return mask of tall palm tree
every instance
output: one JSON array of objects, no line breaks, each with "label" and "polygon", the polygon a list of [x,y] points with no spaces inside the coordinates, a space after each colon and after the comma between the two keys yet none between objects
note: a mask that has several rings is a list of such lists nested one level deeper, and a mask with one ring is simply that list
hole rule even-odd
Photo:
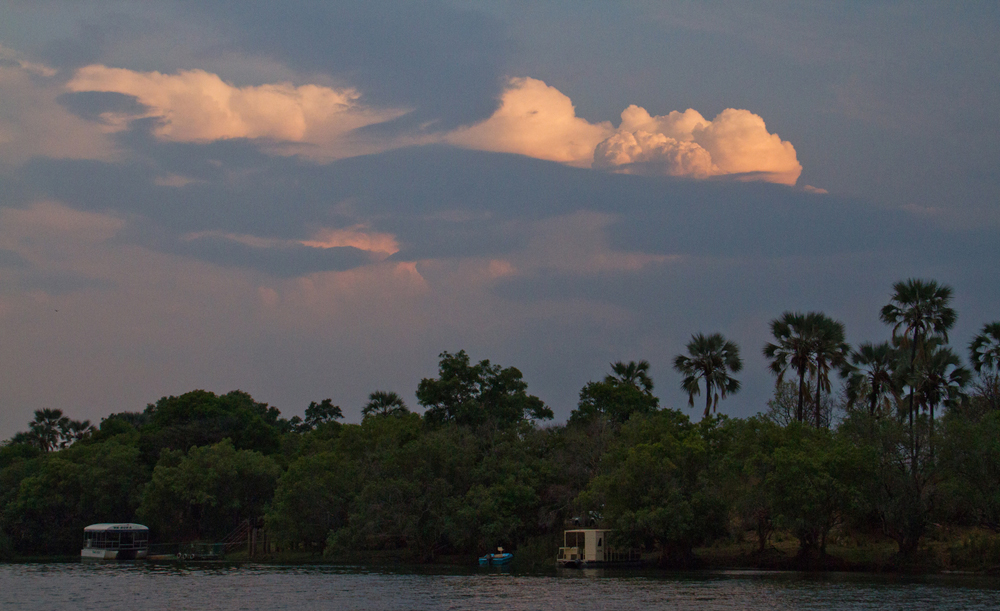
[{"label": "tall palm tree", "polygon": [[363,418],[367,418],[371,416],[388,415],[396,415],[405,413],[409,411],[403,400],[397,393],[390,391],[375,391],[369,394],[369,400],[362,409]]},{"label": "tall palm tree", "polygon": [[850,348],[845,339],[845,329],[843,323],[834,320],[821,313],[810,313],[807,318],[811,317],[809,325],[812,329],[814,374],[816,381],[816,394],[814,408],[815,426],[820,429],[823,425],[822,419],[821,398],[823,392],[830,393],[832,389],[829,377],[830,370],[835,369],[844,376]]},{"label": "tall palm tree", "polygon": [[781,385],[787,372],[794,371],[798,377],[798,402],[796,412],[796,420],[802,423],[804,419],[804,406],[806,386],[805,379],[806,373],[813,369],[813,329],[814,313],[807,315],[796,312],[784,312],[780,318],[770,321],[771,331],[776,342],[766,344],[763,350],[764,356],[770,360],[769,369],[777,376],[776,387]]},{"label": "tall palm tree", "polygon": [[638,362],[632,361],[625,363],[621,361],[617,361],[611,364],[613,374],[606,376],[605,382],[630,385],[646,393],[651,393],[653,388],[653,382],[647,373],[650,367],[650,363],[644,359]]},{"label": "tall palm tree", "polygon": [[[927,339],[931,337],[940,337],[947,343],[947,332],[955,323],[957,316],[954,310],[948,305],[952,295],[952,288],[944,285],[938,285],[936,281],[926,281],[913,278],[893,284],[894,293],[887,305],[882,308],[880,318],[884,323],[893,325],[892,334],[894,339],[900,339],[904,344],[909,346],[909,372],[916,373],[915,364],[918,353],[923,351]],[[914,422],[916,380],[910,379],[906,382],[909,389],[909,424],[911,440],[911,463],[916,469],[916,457],[918,449],[918,441],[915,435]]]},{"label": "tall palm tree", "polygon": [[34,411],[34,418],[29,424],[29,430],[39,448],[46,452],[59,449],[62,441],[62,431],[66,429],[70,421],[68,417],[64,416],[62,410],[49,408]]},{"label": "tall palm tree", "polygon": [[858,349],[851,353],[850,358],[853,365],[847,385],[849,401],[854,402],[858,400],[863,389],[868,390],[867,399],[870,415],[875,416],[880,401],[887,395],[896,393],[892,375],[897,353],[888,342],[883,342],[877,345],[868,342],[858,345]]},{"label": "tall palm tree", "polygon": [[692,336],[692,340],[686,346],[689,356],[677,355],[674,361],[674,369],[685,376],[680,384],[689,397],[689,406],[694,407],[694,397],[700,393],[700,380],[704,380],[706,397],[705,418],[716,410],[719,399],[739,391],[741,382],[730,376],[730,372],[738,372],[743,368],[737,345],[717,333],[707,336],[699,333]]},{"label": "tall palm tree", "polygon": [[930,452],[933,457],[934,421],[934,410],[937,405],[954,405],[961,399],[964,387],[970,382],[971,372],[961,365],[960,359],[947,347],[943,346],[936,340],[930,340],[917,364],[916,379],[918,380],[916,389],[920,396],[921,404],[929,410],[929,434]]},{"label": "tall palm tree", "polygon": [[970,344],[970,360],[976,372],[980,373],[984,369],[995,369],[1000,368],[1000,321],[985,324],[980,333],[976,335]]},{"label": "tall palm tree", "polygon": [[997,400],[998,372],[1000,374],[1000,321],[985,324],[980,333],[975,336],[969,346],[970,360],[975,371],[982,376],[983,387],[987,392],[983,393],[989,398],[992,409],[998,409]]}]

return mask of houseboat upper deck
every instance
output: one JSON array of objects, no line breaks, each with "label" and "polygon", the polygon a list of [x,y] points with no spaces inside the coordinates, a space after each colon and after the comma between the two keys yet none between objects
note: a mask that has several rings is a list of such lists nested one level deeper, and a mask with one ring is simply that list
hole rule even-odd
[{"label": "houseboat upper deck", "polygon": [[80,556],[85,559],[113,559],[120,560],[145,558],[148,554],[149,542],[149,529],[144,525],[132,523],[103,523],[87,526],[84,530],[84,543]]},{"label": "houseboat upper deck", "polygon": [[641,564],[641,552],[631,549],[623,550],[617,549],[608,543],[608,535],[613,531],[604,529],[576,529],[564,531],[564,546],[559,548],[557,562],[558,566],[578,568],[601,566],[635,566]]}]

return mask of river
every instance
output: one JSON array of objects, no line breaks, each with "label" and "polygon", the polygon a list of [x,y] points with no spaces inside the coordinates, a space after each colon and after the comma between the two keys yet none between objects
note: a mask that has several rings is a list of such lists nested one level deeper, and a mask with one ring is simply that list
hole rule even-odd
[{"label": "river", "polygon": [[385,611],[426,609],[471,610],[544,610],[665,609],[709,611],[739,609],[850,611],[868,609],[891,610],[991,610],[1000,608],[1000,578],[937,576],[917,577],[738,571],[678,573],[569,570],[539,574],[523,574],[495,569],[431,568],[376,569],[336,566],[210,565],[53,563],[49,564],[0,564],[0,609],[54,611],[92,609],[107,611],[140,609],[182,611],[239,610],[364,610]]}]

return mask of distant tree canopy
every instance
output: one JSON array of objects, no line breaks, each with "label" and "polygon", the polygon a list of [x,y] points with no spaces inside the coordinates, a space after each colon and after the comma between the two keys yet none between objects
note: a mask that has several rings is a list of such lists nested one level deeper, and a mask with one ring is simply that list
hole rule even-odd
[{"label": "distant tree canopy", "polygon": [[15,443],[21,443],[33,446],[45,452],[66,448],[89,432],[91,428],[90,421],[77,421],[64,416],[62,410],[46,408],[34,411],[34,418],[29,424],[29,431],[16,434],[11,441]]},{"label": "distant tree canopy", "polygon": [[[497,546],[553,552],[561,529],[583,522],[613,529],[612,544],[635,546],[669,564],[690,565],[697,545],[742,541],[748,533],[760,554],[768,554],[773,532],[797,538],[801,558],[824,557],[830,536],[895,540],[900,558],[911,558],[929,532],[994,532],[1000,546],[1000,436],[998,323],[987,324],[968,346],[969,369],[945,341],[955,314],[947,307],[950,289],[928,281],[899,283],[882,319],[893,325],[894,342],[864,343],[848,351],[841,324],[822,314],[787,312],[770,324],[774,340],[764,350],[778,385],[764,415],[742,419],[711,415],[717,400],[739,388],[730,374],[740,370],[738,348],[719,334],[693,336],[686,353],[673,359],[688,401],[705,390],[705,416],[697,424],[681,411],[658,405],[647,361],[616,361],[603,379],[586,383],[567,425],[536,425],[554,415],[539,398],[529,394],[521,371],[484,360],[474,364],[464,351],[440,353],[438,376],[420,381],[416,395],[424,414],[410,412],[398,393],[377,390],[369,395],[360,424],[342,424],[343,410],[330,399],[309,403],[302,417],[282,418],[278,410],[239,390],[220,395],[202,390],[162,398],[142,411],[110,414],[95,428],[52,409],[37,411],[27,430],[0,445],[0,560],[25,555],[77,553],[83,527],[94,522],[140,521],[151,527],[154,542],[217,541],[247,520],[264,518],[270,542],[326,554],[387,553],[419,561],[445,554],[478,555]],[[848,377],[842,393],[833,392],[831,371]],[[962,544],[948,549],[986,549]]]},{"label": "distant tree canopy", "polygon": [[611,364],[612,370],[601,382],[589,382],[580,390],[578,408],[571,413],[570,424],[584,424],[599,419],[604,419],[612,423],[623,423],[636,414],[648,414],[658,410],[659,399],[652,394],[653,382],[647,373],[650,363],[644,360],[639,362],[631,361],[627,363],[619,361]]},{"label": "distant tree canopy", "polygon": [[221,396],[201,389],[178,396],[165,397],[147,407],[144,413],[148,419],[148,423],[142,427],[141,447],[148,462],[155,463],[161,451],[167,449],[186,451],[191,447],[215,444],[228,438],[237,449],[258,451],[266,454],[276,451],[280,446],[280,413],[276,408],[255,401],[248,393],[236,390]]},{"label": "distant tree canopy", "polygon": [[477,426],[490,425],[500,427],[508,426],[531,420],[544,420],[553,418],[553,412],[536,396],[527,394],[527,386],[520,371],[513,367],[502,368],[485,360],[473,365],[465,351],[461,350],[457,353],[442,352],[440,356],[439,378],[422,378],[416,393],[419,403],[427,408],[424,417],[429,423],[436,424],[452,422],[462,426]]}]

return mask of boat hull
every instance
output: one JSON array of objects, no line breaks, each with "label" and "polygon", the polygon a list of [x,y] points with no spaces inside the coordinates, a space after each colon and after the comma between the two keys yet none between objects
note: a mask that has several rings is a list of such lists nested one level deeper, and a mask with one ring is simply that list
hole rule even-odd
[{"label": "boat hull", "polygon": [[504,553],[502,554],[489,554],[479,558],[479,562],[480,566],[503,566],[512,562],[513,556],[511,553]]},{"label": "boat hull", "polygon": [[116,550],[92,548],[85,548],[81,550],[81,558],[91,560],[127,560],[144,559],[147,555],[147,549]]}]

